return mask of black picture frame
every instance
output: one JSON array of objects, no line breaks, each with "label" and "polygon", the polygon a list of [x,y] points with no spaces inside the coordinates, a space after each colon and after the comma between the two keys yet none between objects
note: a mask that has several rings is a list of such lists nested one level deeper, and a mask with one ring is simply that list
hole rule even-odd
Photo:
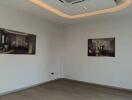
[{"label": "black picture frame", "polygon": [[20,54],[35,55],[36,53],[36,35],[32,34],[30,34],[22,32],[12,30],[1,28],[0,29],[0,54]]},{"label": "black picture frame", "polygon": [[88,39],[88,56],[97,57],[115,57],[115,38],[113,37],[111,38],[102,38]]}]

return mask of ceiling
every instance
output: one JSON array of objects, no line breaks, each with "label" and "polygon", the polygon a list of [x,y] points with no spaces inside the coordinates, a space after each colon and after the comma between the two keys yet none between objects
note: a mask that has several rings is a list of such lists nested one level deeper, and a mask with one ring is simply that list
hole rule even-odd
[{"label": "ceiling", "polygon": [[115,4],[114,0],[86,0],[83,2],[78,3],[74,4],[68,3],[62,3],[58,0],[41,0],[47,3],[48,4],[49,4],[63,12],[70,15],[74,15],[82,13],[90,12],[99,10],[109,8],[116,6],[116,2]]},{"label": "ceiling", "polygon": [[[0,4],[3,5],[4,5],[15,8],[15,9],[23,11],[39,17],[42,18],[59,23],[69,23],[78,22],[86,20],[92,20],[108,18],[112,17],[123,16],[132,16],[132,6],[128,7],[128,8],[116,13],[107,14],[94,16],[84,18],[76,19],[66,19],[56,15],[50,12],[45,9],[43,9],[39,7],[34,4],[33,4],[28,0],[0,0]],[[71,15],[82,13],[88,12],[91,11],[98,10],[111,7],[116,6],[116,5],[113,0],[86,0],[85,2],[76,4],[76,5],[65,4],[61,4],[59,1],[55,0],[41,0],[43,1],[64,12]],[[86,7],[87,9],[83,8]]]}]

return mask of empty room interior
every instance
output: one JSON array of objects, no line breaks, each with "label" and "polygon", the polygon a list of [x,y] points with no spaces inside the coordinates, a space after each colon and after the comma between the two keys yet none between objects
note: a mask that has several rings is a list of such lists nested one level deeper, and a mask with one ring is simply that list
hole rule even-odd
[{"label": "empty room interior", "polygon": [[0,0],[0,100],[132,100],[132,0]]}]

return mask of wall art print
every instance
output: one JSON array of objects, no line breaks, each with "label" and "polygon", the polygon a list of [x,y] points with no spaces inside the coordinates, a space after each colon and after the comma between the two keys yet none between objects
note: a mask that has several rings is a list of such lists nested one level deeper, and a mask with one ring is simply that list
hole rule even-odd
[{"label": "wall art print", "polygon": [[0,54],[27,54],[34,55],[36,52],[36,35],[24,33],[22,32],[15,31],[2,28],[0,28]]},{"label": "wall art print", "polygon": [[108,57],[115,57],[115,38],[99,38],[95,39],[88,39],[88,56],[103,57],[107,56]]}]

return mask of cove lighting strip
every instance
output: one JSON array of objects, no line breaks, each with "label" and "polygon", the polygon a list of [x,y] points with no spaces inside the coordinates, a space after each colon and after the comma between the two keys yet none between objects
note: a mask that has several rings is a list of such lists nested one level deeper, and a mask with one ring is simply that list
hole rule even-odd
[{"label": "cove lighting strip", "polygon": [[29,0],[29,1],[38,6],[42,8],[46,9],[51,12],[59,16],[69,19],[75,19],[85,17],[93,16],[101,14],[110,13],[112,13],[120,11],[128,7],[128,5],[129,7],[132,2],[132,0],[122,0],[124,1],[120,4],[114,7],[106,9],[96,11],[92,12],[85,13],[74,15],[70,15],[63,12],[50,5],[46,3],[41,0]]}]

